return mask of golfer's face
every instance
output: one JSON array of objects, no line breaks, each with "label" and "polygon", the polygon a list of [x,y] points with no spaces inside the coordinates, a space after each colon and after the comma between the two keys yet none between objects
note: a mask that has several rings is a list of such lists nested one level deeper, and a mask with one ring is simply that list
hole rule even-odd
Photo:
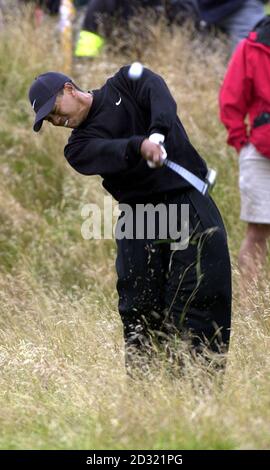
[{"label": "golfer's face", "polygon": [[76,128],[81,122],[81,110],[80,105],[76,97],[76,90],[68,89],[64,89],[62,94],[58,95],[53,109],[46,119],[55,126],[61,126],[71,128]]}]

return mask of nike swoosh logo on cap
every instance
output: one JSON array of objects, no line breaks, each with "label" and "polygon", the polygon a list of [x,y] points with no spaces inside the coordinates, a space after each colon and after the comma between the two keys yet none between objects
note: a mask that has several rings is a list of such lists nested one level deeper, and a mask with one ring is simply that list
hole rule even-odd
[{"label": "nike swoosh logo on cap", "polygon": [[36,98],[33,102],[32,107],[34,111],[35,109]]},{"label": "nike swoosh logo on cap", "polygon": [[122,98],[121,100],[121,96],[120,96],[118,101],[115,103],[117,107],[118,106],[119,106],[121,102]]}]

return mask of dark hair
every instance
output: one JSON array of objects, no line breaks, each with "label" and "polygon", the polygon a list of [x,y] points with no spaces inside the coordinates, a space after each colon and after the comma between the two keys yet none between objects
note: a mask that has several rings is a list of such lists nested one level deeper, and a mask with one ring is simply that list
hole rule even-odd
[{"label": "dark hair", "polygon": [[81,92],[82,92],[84,91],[73,82],[72,83],[75,88],[76,89]]},{"label": "dark hair", "polygon": [[[79,92],[83,92],[83,90],[76,85],[73,81],[67,83],[72,83],[72,84],[76,90],[81,91]],[[57,94],[57,96],[62,96],[64,93],[64,85],[59,91]]]}]

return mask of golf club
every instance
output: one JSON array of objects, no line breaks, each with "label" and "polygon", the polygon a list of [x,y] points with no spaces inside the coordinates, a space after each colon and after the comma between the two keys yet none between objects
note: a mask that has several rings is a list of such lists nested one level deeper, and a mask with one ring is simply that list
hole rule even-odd
[{"label": "golf club", "polygon": [[187,181],[202,194],[205,195],[207,191],[211,191],[216,181],[217,171],[213,169],[209,169],[207,173],[205,181],[201,179],[188,170],[182,166],[166,158],[163,164],[182,177]]}]

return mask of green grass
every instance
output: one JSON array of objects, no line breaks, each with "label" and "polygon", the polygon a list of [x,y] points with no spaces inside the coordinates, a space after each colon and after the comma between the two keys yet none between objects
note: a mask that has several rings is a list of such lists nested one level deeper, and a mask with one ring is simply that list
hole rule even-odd
[{"label": "green grass", "polygon": [[104,52],[95,62],[75,63],[73,77],[85,89],[98,87],[123,64],[138,59],[164,76],[176,99],[180,116],[193,143],[210,165],[218,169],[218,180],[214,194],[226,224],[234,269],[234,309],[232,341],[224,383],[221,388],[218,377],[211,379],[205,368],[187,361],[185,373],[182,377],[172,375],[162,357],[148,378],[129,381],[125,375],[122,331],[117,309],[114,266],[115,246],[112,240],[88,241],[81,238],[81,207],[88,202],[103,204],[103,191],[98,177],[84,177],[75,173],[64,160],[63,147],[69,134],[66,130],[51,129],[47,125],[39,136],[32,132],[33,114],[27,98],[27,90],[34,76],[46,70],[64,70],[60,46],[53,33],[54,24],[48,21],[39,30],[35,29],[29,14],[8,23],[0,33],[0,77],[2,87],[0,113],[0,169],[1,173],[0,204],[0,449],[203,449],[270,448],[269,355],[269,263],[266,267],[264,282],[250,287],[245,300],[239,297],[239,274],[236,269],[237,255],[245,227],[239,220],[238,163],[234,151],[226,146],[226,133],[218,119],[217,95],[226,65],[226,46],[218,39],[210,48],[198,39],[190,40],[189,32],[177,29],[171,33],[161,24],[152,25],[148,37],[129,37],[129,53],[121,44]]}]

